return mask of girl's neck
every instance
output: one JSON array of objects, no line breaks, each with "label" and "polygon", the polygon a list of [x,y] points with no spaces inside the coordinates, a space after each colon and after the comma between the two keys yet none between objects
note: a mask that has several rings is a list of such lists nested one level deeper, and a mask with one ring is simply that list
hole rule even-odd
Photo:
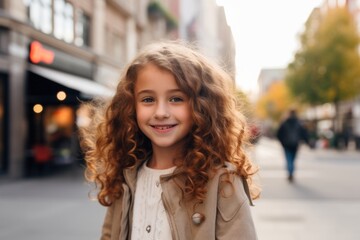
[{"label": "girl's neck", "polygon": [[177,151],[166,149],[153,148],[153,153],[151,158],[148,162],[147,165],[149,168],[158,169],[167,169],[172,167],[175,166],[174,161],[175,159],[178,155],[178,151]]}]

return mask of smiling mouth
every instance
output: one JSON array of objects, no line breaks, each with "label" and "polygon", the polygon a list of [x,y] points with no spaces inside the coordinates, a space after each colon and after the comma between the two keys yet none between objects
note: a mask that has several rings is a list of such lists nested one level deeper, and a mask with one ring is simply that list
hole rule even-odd
[{"label": "smiling mouth", "polygon": [[176,126],[176,124],[172,125],[152,125],[150,126],[158,130],[166,130],[172,128]]}]

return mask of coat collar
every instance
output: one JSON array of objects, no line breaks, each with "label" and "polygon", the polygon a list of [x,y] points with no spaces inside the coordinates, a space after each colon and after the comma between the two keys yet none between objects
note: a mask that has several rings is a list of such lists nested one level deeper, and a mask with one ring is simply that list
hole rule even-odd
[{"label": "coat collar", "polygon": [[137,173],[138,169],[147,161],[139,161],[141,162],[136,162],[136,164],[134,166],[127,168],[124,169],[123,172],[126,183],[129,187],[132,194],[135,192],[136,181]]},{"label": "coat collar", "polygon": [[[129,168],[124,169],[124,175],[126,182],[128,185],[132,194],[134,194],[136,185],[137,172],[140,167],[145,163],[146,163],[146,159],[145,161],[138,162],[133,166]],[[248,198],[249,202],[251,206],[254,206],[250,193],[250,190],[246,178],[242,177],[243,179],[243,184],[245,192]],[[167,174],[161,176],[161,182],[168,180],[169,178],[175,174],[178,174],[182,172],[181,169],[177,168],[178,169],[175,169],[174,173]],[[235,171],[236,168],[233,164],[226,162],[225,165],[227,169],[231,171]]]}]

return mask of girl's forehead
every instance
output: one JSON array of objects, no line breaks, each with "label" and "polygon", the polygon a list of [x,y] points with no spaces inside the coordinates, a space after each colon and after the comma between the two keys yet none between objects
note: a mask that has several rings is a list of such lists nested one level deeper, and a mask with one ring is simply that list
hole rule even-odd
[{"label": "girl's forehead", "polygon": [[175,88],[179,89],[178,83],[177,82],[173,73],[167,70],[162,69],[157,66],[153,64],[147,64],[138,72],[135,83],[135,90],[144,89],[158,89]]},{"label": "girl's forehead", "polygon": [[134,82],[135,87],[135,89],[139,78],[140,76],[145,74],[144,73],[149,76],[150,75],[153,79],[155,74],[156,73],[162,73],[171,76],[179,89],[188,95],[189,88],[191,88],[187,80],[180,77],[183,74],[180,74],[178,69],[172,69],[172,66],[161,62],[159,63],[155,61],[143,61],[142,64],[137,64],[135,72],[137,72],[133,75],[133,79],[130,80]]}]

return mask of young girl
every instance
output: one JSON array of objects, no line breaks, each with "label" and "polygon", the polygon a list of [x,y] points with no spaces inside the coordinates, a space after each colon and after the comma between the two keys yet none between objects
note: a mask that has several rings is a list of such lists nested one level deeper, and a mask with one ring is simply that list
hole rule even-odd
[{"label": "young girl", "polygon": [[243,116],[239,111],[233,93],[231,78],[217,66],[189,47],[179,43],[157,43],[149,46],[140,53],[125,70],[115,94],[110,103],[102,106],[105,112],[94,109],[98,117],[94,116],[93,120],[96,125],[83,130],[83,143],[87,165],[86,176],[88,181],[95,182],[98,189],[98,199],[101,204],[108,207],[103,226],[101,239],[135,239],[180,240],[199,239],[241,239],[248,240],[257,239],[249,207],[252,198],[257,197],[250,177],[258,170],[248,158],[244,149],[247,143],[247,126]]}]

